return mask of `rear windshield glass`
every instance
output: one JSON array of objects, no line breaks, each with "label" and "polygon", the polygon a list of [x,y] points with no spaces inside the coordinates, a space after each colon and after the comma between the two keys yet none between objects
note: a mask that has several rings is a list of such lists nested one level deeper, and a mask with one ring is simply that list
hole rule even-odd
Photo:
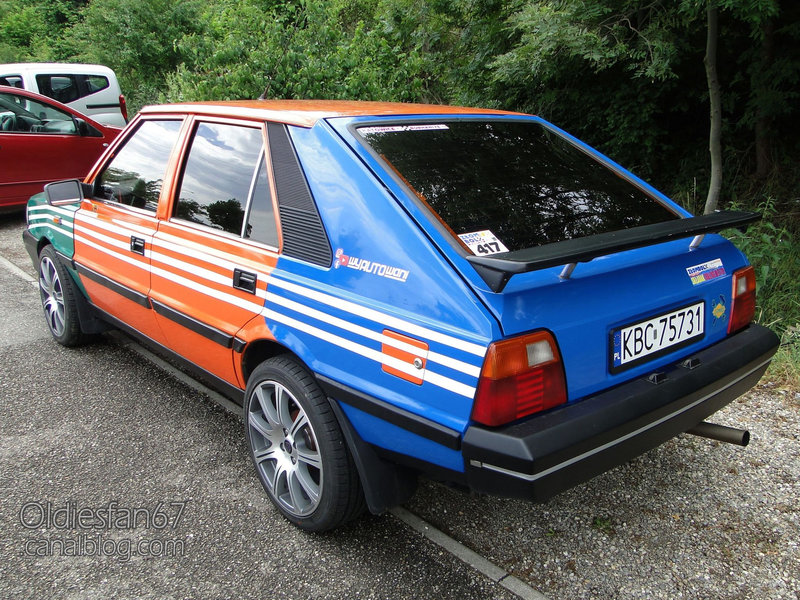
[{"label": "rear windshield glass", "polygon": [[675,219],[677,215],[650,195],[594,159],[564,138],[536,122],[510,121],[467,121],[360,127],[358,131],[365,141],[460,238],[475,254],[490,254],[520,249]]}]

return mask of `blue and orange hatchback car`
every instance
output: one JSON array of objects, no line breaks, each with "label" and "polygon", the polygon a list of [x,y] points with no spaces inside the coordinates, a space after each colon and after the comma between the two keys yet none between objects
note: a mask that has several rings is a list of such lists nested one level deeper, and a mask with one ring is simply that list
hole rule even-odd
[{"label": "blue and orange hatchback car", "polygon": [[368,509],[377,514],[409,498],[421,473],[480,492],[541,501],[687,431],[746,444],[746,432],[703,423],[707,417],[753,386],[765,371],[779,341],[772,332],[754,323],[755,276],[742,253],[716,231],[749,225],[758,215],[735,211],[695,217],[650,186],[583,143],[537,117],[500,111],[402,104],[295,101],[247,101],[146,107],[102,156],[86,179],[54,183],[28,202],[25,243],[37,267],[46,321],[57,342],[74,346],[113,325],[178,360],[243,407],[245,431],[257,475],[277,508],[301,529],[332,529]]}]

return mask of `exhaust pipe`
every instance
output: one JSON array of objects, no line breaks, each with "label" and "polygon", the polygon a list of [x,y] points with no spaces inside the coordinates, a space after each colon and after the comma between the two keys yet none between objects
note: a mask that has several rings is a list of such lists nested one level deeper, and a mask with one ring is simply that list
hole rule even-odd
[{"label": "exhaust pipe", "polygon": [[686,433],[703,437],[744,447],[748,445],[750,440],[750,436],[749,431],[734,428],[717,424],[709,423],[704,421],[689,429]]}]

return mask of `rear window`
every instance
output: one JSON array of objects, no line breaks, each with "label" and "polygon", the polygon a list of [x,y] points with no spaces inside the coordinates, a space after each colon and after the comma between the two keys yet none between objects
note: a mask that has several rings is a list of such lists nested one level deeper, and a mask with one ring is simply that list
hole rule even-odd
[{"label": "rear window", "polygon": [[550,243],[675,219],[678,215],[645,191],[597,161],[571,142],[537,122],[464,120],[413,124],[359,127],[357,131],[371,148],[383,159],[475,254],[487,254],[524,249]]}]

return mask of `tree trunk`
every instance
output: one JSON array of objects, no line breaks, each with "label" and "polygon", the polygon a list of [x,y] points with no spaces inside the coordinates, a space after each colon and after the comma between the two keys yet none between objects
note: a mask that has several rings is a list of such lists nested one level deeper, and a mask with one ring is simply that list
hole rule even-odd
[{"label": "tree trunk", "polygon": [[763,75],[774,64],[774,39],[775,23],[773,19],[768,19],[762,26],[761,65],[756,80],[758,89],[752,90],[759,102],[755,125],[756,176],[760,179],[767,178],[772,168],[771,135],[770,130],[772,119],[763,106],[763,97],[766,91],[765,89],[768,84]]},{"label": "tree trunk", "polygon": [[710,115],[710,124],[709,147],[711,163],[711,173],[708,194],[705,205],[704,214],[708,214],[717,209],[722,182],[722,160],[721,137],[722,114],[720,85],[717,73],[718,16],[717,0],[708,0],[707,7],[707,38],[706,53],[704,60],[709,93]]}]

